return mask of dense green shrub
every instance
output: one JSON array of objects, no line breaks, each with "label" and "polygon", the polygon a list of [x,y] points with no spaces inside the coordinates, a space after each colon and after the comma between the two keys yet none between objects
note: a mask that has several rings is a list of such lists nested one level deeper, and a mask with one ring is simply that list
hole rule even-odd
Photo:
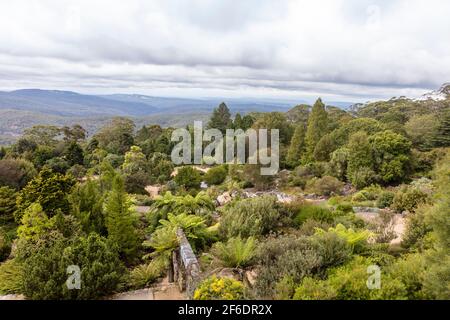
[{"label": "dense green shrub", "polygon": [[194,300],[242,300],[244,297],[244,285],[239,281],[229,278],[217,278],[215,275],[203,281],[197,288],[194,293]]},{"label": "dense green shrub", "polygon": [[196,189],[200,187],[201,178],[200,171],[199,171],[193,167],[189,166],[184,166],[186,167],[179,168],[177,172],[177,174],[174,179],[176,183],[180,186],[183,186],[187,189],[193,188]]},{"label": "dense green shrub", "polygon": [[344,263],[350,258],[352,252],[352,248],[346,240],[338,235],[339,234],[328,232],[330,233],[326,233],[316,234],[311,238],[311,242],[315,251],[318,253],[321,258],[321,268],[325,269],[329,267],[334,267]]},{"label": "dense green shrub", "polygon": [[256,254],[256,240],[252,237],[245,239],[239,237],[228,239],[226,243],[219,242],[215,243],[212,249],[212,253],[220,262],[224,267],[239,268],[245,267],[251,264],[252,260]]},{"label": "dense green shrub", "polygon": [[310,219],[322,222],[329,223],[333,221],[334,216],[331,210],[326,208],[313,205],[306,205],[302,207],[298,213],[294,218],[294,222],[295,222],[297,226],[301,226],[304,222]]},{"label": "dense green shrub", "polygon": [[426,193],[416,188],[412,187],[404,187],[398,191],[395,195],[392,203],[391,208],[397,212],[401,212],[405,211],[414,212],[417,207],[421,204],[429,203],[431,197]]},{"label": "dense green shrub", "polygon": [[383,191],[379,196],[376,203],[376,206],[381,209],[385,208],[389,208],[391,206],[395,196],[395,193],[388,191]]},{"label": "dense green shrub", "polygon": [[210,169],[209,169],[207,173],[205,174],[204,179],[208,185],[218,185],[224,182],[224,181],[227,176],[228,171],[226,166],[222,165],[221,166],[217,166]]},{"label": "dense green shrub", "polygon": [[[57,238],[49,245],[38,245],[32,255],[24,261],[23,293],[30,299],[95,299],[112,293],[119,288],[125,270],[119,258],[116,247],[112,246],[106,239],[93,233],[86,238],[79,238],[72,243],[63,238]],[[69,290],[66,284],[68,277],[67,268],[72,265],[79,266],[81,273],[81,286],[79,290]]]},{"label": "dense green shrub", "polygon": [[252,236],[258,236],[266,234],[277,227],[280,216],[280,209],[276,198],[272,196],[263,196],[243,200],[233,203],[225,208],[220,223],[219,231],[223,236],[230,237],[240,236],[245,238]]},{"label": "dense green shrub", "polygon": [[354,212],[353,207],[350,203],[342,203],[337,205],[335,210],[340,213],[346,214],[348,213],[352,213]]},{"label": "dense green shrub", "polygon": [[321,178],[315,178],[309,181],[306,186],[307,190],[316,194],[323,195],[327,196],[336,194],[340,194],[344,185],[345,184],[334,177],[329,176],[325,176]]},{"label": "dense green shrub", "polygon": [[32,180],[22,189],[17,198],[17,211],[14,213],[16,222],[20,222],[20,220],[25,211],[32,203],[37,202],[41,205],[45,213],[51,217],[56,214],[58,210],[68,213],[70,208],[68,200],[68,195],[76,182],[73,177],[56,173],[49,169],[45,168]]},{"label": "dense green shrub", "polygon": [[354,300],[385,299],[389,300],[406,299],[407,293],[405,286],[402,282],[388,275],[383,276],[380,289],[371,290],[367,287],[368,273],[368,267],[373,263],[369,260],[358,256],[347,264],[329,271],[329,276],[327,280],[321,280],[309,278],[305,278],[301,284],[296,290],[294,299],[303,300],[310,300],[314,299],[321,300],[329,299],[346,300]]}]

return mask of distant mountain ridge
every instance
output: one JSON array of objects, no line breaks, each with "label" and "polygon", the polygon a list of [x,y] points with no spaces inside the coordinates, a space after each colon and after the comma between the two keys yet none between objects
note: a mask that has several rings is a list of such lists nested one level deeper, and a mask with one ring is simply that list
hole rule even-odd
[{"label": "distant mountain ridge", "polygon": [[[24,89],[8,92],[0,92],[0,109],[14,109],[26,111],[30,111],[63,116],[142,116],[163,113],[209,112],[220,103],[223,99],[201,99],[156,97],[143,95],[131,94],[89,95],[68,91],[33,89]],[[288,102],[266,101],[262,100],[255,102],[250,101],[246,99],[228,99],[226,102],[229,106],[232,112],[271,111],[287,111],[292,104]]]}]

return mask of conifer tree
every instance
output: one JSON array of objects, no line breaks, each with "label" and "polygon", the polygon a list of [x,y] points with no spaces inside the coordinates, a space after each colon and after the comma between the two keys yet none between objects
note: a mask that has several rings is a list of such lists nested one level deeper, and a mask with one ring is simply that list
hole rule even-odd
[{"label": "conifer tree", "polygon": [[311,113],[309,117],[305,140],[306,142],[306,159],[307,161],[311,160],[316,146],[319,141],[327,132],[328,122],[328,118],[325,106],[320,98],[319,98],[313,106]]},{"label": "conifer tree", "polygon": [[232,125],[231,115],[229,110],[226,104],[222,102],[217,108],[213,110],[213,113],[208,124],[208,128],[211,128],[218,129],[224,133],[226,129],[231,127]]},{"label": "conifer tree", "polygon": [[132,261],[136,257],[139,241],[134,225],[135,223],[135,219],[133,215],[132,204],[125,190],[124,182],[122,176],[117,176],[113,179],[112,189],[106,200],[104,210],[106,214],[106,225],[108,233],[108,238],[119,246],[119,252],[122,257],[128,261]]},{"label": "conifer tree", "polygon": [[294,134],[291,140],[290,145],[287,156],[287,161],[288,165],[294,168],[300,164],[300,160],[305,150],[305,128],[303,124],[299,124],[295,129]]}]

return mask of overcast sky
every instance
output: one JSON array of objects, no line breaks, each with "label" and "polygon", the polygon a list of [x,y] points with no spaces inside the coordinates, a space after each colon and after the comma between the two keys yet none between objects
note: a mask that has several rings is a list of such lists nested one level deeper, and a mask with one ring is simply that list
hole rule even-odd
[{"label": "overcast sky", "polygon": [[0,91],[24,88],[64,89],[88,93],[137,93],[165,96],[192,96],[306,98],[321,96],[328,100],[349,101],[363,101],[402,95],[418,96],[450,80],[450,1],[444,0],[328,0],[321,1],[281,0],[148,0],[63,1],[29,0],[0,0]]}]

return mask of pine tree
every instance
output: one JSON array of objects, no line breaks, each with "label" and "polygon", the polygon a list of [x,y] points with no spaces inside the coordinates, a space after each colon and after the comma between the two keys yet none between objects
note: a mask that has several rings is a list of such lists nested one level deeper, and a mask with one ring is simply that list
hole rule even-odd
[{"label": "pine tree", "polygon": [[291,140],[290,145],[287,156],[287,164],[293,168],[299,165],[301,157],[302,157],[305,150],[305,128],[303,124],[299,124],[295,129],[294,134]]},{"label": "pine tree", "polygon": [[306,155],[305,159],[308,161],[311,160],[316,146],[319,141],[327,132],[328,122],[328,118],[325,106],[320,98],[319,98],[313,106],[311,113],[309,117],[305,140],[306,142]]},{"label": "pine tree", "polygon": [[131,206],[133,205],[125,191],[124,182],[122,176],[116,176],[113,181],[112,189],[107,198],[105,203],[106,223],[108,234],[108,238],[119,246],[119,254],[127,261],[132,261],[136,256],[138,248],[139,240],[134,226],[135,220]]},{"label": "pine tree", "polygon": [[231,127],[232,125],[231,115],[229,110],[226,104],[222,102],[219,106],[218,108],[214,109],[213,113],[208,124],[208,128],[212,128],[217,129],[224,133],[226,129]]}]

